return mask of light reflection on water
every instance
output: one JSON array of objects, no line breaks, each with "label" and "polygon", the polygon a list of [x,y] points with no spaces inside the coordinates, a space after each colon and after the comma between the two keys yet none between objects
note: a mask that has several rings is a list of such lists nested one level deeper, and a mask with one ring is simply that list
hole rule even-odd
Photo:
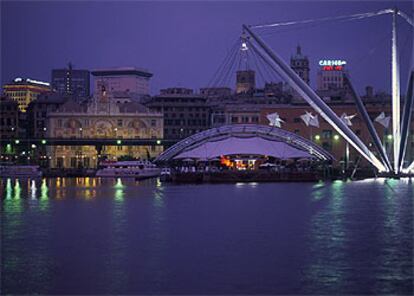
[{"label": "light reflection on water", "polygon": [[[413,239],[413,184],[408,180],[394,180],[376,179],[357,182],[322,182],[314,184],[272,184],[242,183],[223,185],[198,185],[178,186],[162,183],[158,180],[142,181],[116,179],[72,178],[18,180],[10,179],[0,181],[2,197],[2,285],[8,293],[97,294],[179,293],[213,293],[328,294],[399,294],[412,292],[413,268],[412,259]],[[280,260],[286,252],[293,264],[278,266],[273,259]],[[279,218],[285,214],[295,217],[286,224]],[[246,225],[243,216],[252,221]],[[239,220],[240,228],[233,224]],[[247,254],[243,259],[237,254]],[[237,232],[229,232],[235,226]]]}]

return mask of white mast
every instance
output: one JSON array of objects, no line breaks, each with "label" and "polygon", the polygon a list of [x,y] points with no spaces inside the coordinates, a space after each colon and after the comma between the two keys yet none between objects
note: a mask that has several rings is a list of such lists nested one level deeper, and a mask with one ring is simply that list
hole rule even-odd
[{"label": "white mast", "polygon": [[392,65],[391,69],[392,71],[392,119],[393,139],[394,171],[395,173],[399,173],[398,158],[399,160],[400,146],[401,141],[400,136],[400,88],[399,65],[397,47],[397,33],[396,26],[398,9],[394,8],[392,24]]}]

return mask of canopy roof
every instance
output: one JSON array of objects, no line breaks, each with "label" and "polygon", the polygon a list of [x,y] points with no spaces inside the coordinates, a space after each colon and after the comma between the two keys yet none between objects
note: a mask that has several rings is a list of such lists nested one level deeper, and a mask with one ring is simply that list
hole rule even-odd
[{"label": "canopy roof", "polygon": [[312,156],[307,152],[293,147],[283,142],[276,142],[258,137],[243,138],[237,137],[230,137],[225,139],[211,142],[206,142],[183,152],[174,157],[174,159],[195,158],[211,159],[225,155],[264,155],[282,159],[297,158],[311,158]]},{"label": "canopy roof", "polygon": [[312,142],[294,133],[275,127],[262,125],[248,124],[235,124],[207,130],[193,135],[177,143],[159,155],[156,161],[167,161],[175,159],[186,159],[190,158],[203,159],[209,159],[216,158],[222,155],[258,155],[271,156],[282,159],[295,158],[313,158],[324,161],[333,159],[332,155]]}]

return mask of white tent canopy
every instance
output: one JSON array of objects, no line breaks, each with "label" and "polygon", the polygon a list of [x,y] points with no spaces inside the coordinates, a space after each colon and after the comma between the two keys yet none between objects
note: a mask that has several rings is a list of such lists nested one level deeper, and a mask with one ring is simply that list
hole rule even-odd
[{"label": "white tent canopy", "polygon": [[305,151],[295,148],[284,142],[271,141],[260,137],[251,137],[247,138],[237,137],[231,137],[220,140],[202,143],[202,144],[183,151],[174,157],[174,159],[195,158],[211,159],[225,155],[263,155],[270,156],[281,159],[300,158],[312,158],[312,155]]}]

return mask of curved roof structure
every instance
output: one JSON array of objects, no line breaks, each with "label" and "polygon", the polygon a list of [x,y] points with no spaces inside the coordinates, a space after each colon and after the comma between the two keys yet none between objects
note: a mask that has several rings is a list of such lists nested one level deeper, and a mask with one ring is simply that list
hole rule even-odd
[{"label": "curved roof structure", "polygon": [[193,135],[179,142],[168,149],[158,156],[156,161],[167,161],[177,159],[193,158],[200,159],[212,159],[224,155],[238,155],[242,154],[255,155],[264,155],[271,156],[282,159],[297,158],[314,158],[321,161],[328,160],[333,160],[332,155],[312,142],[294,133],[275,127],[262,125],[248,124],[235,124],[207,130]]}]

